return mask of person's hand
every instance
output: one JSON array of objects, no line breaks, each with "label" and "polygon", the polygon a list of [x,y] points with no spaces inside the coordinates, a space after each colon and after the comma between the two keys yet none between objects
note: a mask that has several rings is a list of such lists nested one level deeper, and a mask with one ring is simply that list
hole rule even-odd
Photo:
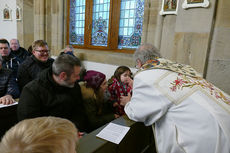
[{"label": "person's hand", "polygon": [[81,138],[86,134],[83,132],[78,132],[78,137]]},{"label": "person's hand", "polygon": [[121,96],[120,99],[120,105],[125,106],[131,99],[131,95],[132,94],[128,93],[128,96]]},{"label": "person's hand", "polygon": [[64,51],[64,53],[69,53],[67,52],[71,53],[74,51],[70,48],[66,48]]},{"label": "person's hand", "polygon": [[65,50],[64,53],[73,53],[72,50]]},{"label": "person's hand", "polygon": [[119,106],[118,102],[114,102],[113,105],[113,107],[115,107]]},{"label": "person's hand", "polygon": [[128,81],[128,85],[132,88],[133,88],[133,80],[129,77]]},{"label": "person's hand", "polygon": [[117,114],[114,114],[115,119],[116,118],[119,118],[121,116]]},{"label": "person's hand", "polygon": [[12,97],[11,95],[6,95],[0,98],[0,104],[7,105],[14,103],[15,101]]}]

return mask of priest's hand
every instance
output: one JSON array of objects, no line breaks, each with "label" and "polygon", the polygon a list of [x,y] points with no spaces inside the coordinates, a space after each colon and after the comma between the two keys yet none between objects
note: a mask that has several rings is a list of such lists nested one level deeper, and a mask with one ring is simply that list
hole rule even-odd
[{"label": "priest's hand", "polygon": [[130,77],[128,80],[128,84],[132,89],[133,87],[133,81]]},{"label": "priest's hand", "polygon": [[131,100],[131,94],[129,93],[128,92],[128,96],[121,96],[120,99],[120,103],[123,107],[124,106]]}]

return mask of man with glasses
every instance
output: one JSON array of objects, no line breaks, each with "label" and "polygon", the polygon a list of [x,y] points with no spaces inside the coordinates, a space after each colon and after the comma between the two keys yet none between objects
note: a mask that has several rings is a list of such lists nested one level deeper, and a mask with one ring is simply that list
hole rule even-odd
[{"label": "man with glasses", "polygon": [[20,60],[16,57],[13,56],[11,52],[9,42],[5,39],[0,39],[0,53],[2,56],[2,67],[6,69],[9,69],[13,71],[13,75],[16,79],[18,69],[20,62]]},{"label": "man with glasses", "polygon": [[54,60],[53,59],[49,57],[49,50],[47,42],[43,40],[37,40],[33,42],[32,47],[32,56],[26,58],[26,60],[19,66],[17,80],[18,78],[18,83],[20,91],[21,91],[24,86],[29,82],[35,79],[41,71],[51,66]]}]

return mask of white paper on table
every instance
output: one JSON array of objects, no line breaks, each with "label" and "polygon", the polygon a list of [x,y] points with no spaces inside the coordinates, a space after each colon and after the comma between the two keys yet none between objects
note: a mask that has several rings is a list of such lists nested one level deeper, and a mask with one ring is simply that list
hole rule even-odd
[{"label": "white paper on table", "polygon": [[0,104],[0,108],[7,107],[18,104],[18,102],[14,102],[14,103],[7,105]]},{"label": "white paper on table", "polygon": [[117,144],[119,144],[128,131],[129,131],[130,127],[128,127],[112,123],[109,123],[107,126],[96,135],[98,137],[114,143]]}]

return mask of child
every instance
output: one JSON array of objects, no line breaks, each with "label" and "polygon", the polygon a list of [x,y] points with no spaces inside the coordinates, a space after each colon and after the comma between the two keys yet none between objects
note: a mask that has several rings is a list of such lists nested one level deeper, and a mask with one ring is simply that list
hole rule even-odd
[{"label": "child", "polygon": [[115,114],[122,115],[124,115],[125,114],[124,109],[124,107],[120,105],[120,97],[123,96],[128,96],[129,92],[131,95],[132,85],[133,80],[131,78],[131,70],[126,66],[119,66],[116,70],[113,77],[112,78],[112,83],[109,87],[109,91],[111,95],[111,101],[115,102],[114,103],[113,105],[115,108]]}]

